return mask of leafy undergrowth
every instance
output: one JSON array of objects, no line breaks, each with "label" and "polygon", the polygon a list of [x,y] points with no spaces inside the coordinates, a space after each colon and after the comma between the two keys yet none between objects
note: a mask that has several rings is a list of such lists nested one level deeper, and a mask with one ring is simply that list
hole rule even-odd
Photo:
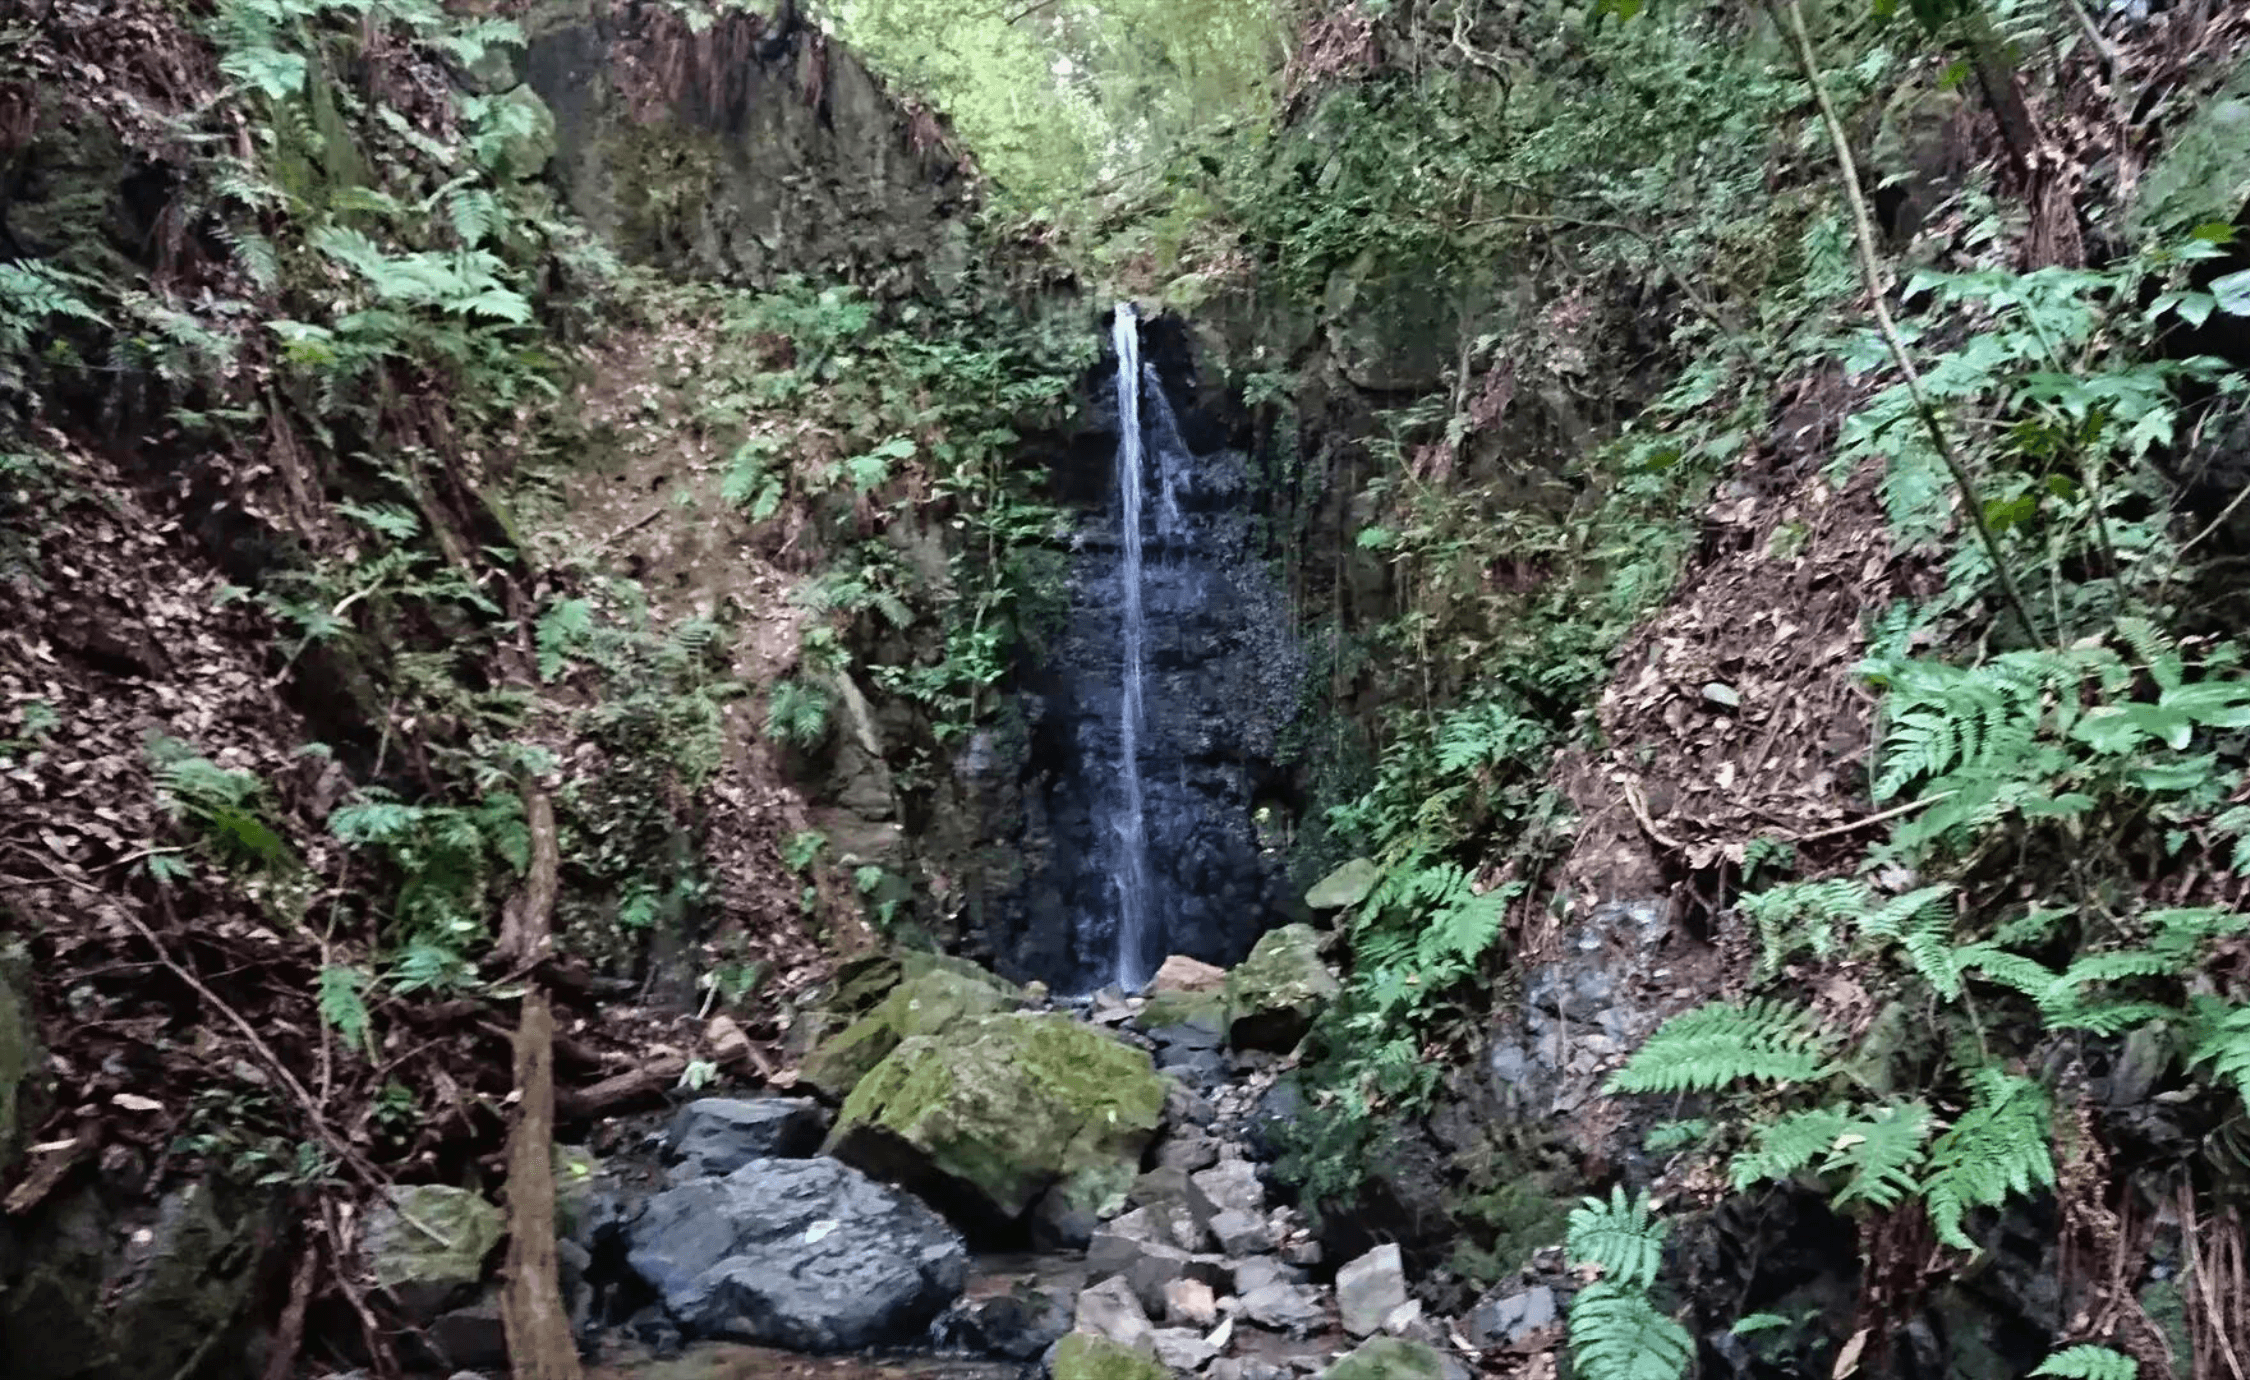
[{"label": "leafy undergrowth", "polygon": [[[1235,153],[1251,169],[1229,209],[1265,291],[1305,298],[1400,271],[1435,275],[1472,299],[1484,272],[1538,281],[1543,308],[1464,335],[1447,389],[1382,416],[1354,546],[1390,561],[1398,604],[1335,677],[1389,707],[1361,781],[1330,786],[1325,863],[1363,852],[1383,876],[1342,919],[1352,981],[1314,1036],[1316,1103],[1286,1167],[1329,1205],[1349,1209],[1387,1122],[1413,1125],[1519,980],[1619,897],[1658,896],[1673,918],[1661,949],[1614,934],[1616,999],[1681,1013],[1640,1051],[1589,1048],[1567,1076],[1586,1099],[1578,1164],[1653,1180],[1655,1208],[1699,1207],[1766,1186],[1819,1191],[1864,1245],[1855,1325],[1728,1316],[1667,1271],[1606,1269],[1570,1330],[1585,1375],[1679,1375],[1699,1334],[1740,1325],[1747,1353],[1838,1370],[1892,1363],[1888,1337],[2030,1201],[2059,1209],[2042,1247],[2067,1295],[2048,1373],[2205,1374],[2242,1338],[2228,1263],[2167,1336],[2135,1293],[2159,1267],[2132,1253],[2117,1275],[2090,1268],[2176,1219],[2192,1253],[2227,1262],[2244,1178],[2245,812],[2250,716],[2241,648],[2210,610],[2240,596],[2238,528],[2193,478],[2242,406],[2240,362],[2205,324],[2250,313],[2237,225],[2133,211],[2115,188],[2063,192],[2028,176],[1952,79],[1983,59],[1996,22],[2058,167],[2095,168],[2119,138],[2105,70],[2209,86],[2243,43],[2240,16],[2113,22],[2096,45],[2066,13],[1830,9],[1799,46],[1785,4],[1760,17],[1617,5],[1583,28],[1555,12],[1461,22],[1433,46],[1414,6],[1383,29],[1430,66],[1362,62],[1305,119],[1330,137],[1310,162],[1288,141]],[[1913,220],[1881,223],[1836,187],[1860,120],[1882,132],[1852,175],[1918,202]],[[1898,161],[1914,105],[1948,111],[1946,173]],[[1594,438],[1522,411],[1558,392],[1622,415]],[[2127,134],[2144,161],[2193,113],[2184,103]],[[1737,142],[1694,137],[1742,119],[1779,132]],[[1451,1167],[1464,1197],[1491,1188],[1465,1160]],[[1833,131],[1810,100],[1815,87],[1844,111]],[[1545,456],[1549,502],[1519,467]],[[1529,76],[1530,54],[1570,78]]]},{"label": "leafy undergrowth", "polygon": [[[514,1080],[507,1014],[525,979],[493,958],[494,935],[528,897],[536,834],[550,805],[560,854],[556,958],[538,970],[560,1002],[555,1064],[565,1123],[712,1079],[729,1060],[771,1071],[796,1002],[897,898],[836,866],[782,762],[837,727],[826,711],[783,713],[781,685],[845,664],[903,563],[880,539],[891,518],[930,519],[942,588],[898,591],[937,634],[902,693],[957,736],[1005,659],[1019,574],[995,561],[1004,521],[1042,538],[1044,510],[1017,496],[1008,423],[1055,412],[1078,363],[1037,369],[989,322],[911,330],[850,288],[795,284],[773,294],[659,285],[620,265],[554,200],[545,109],[510,81],[524,46],[512,22],[420,4],[229,0],[204,17],[168,5],[58,5],[0,25],[0,143],[41,160],[44,181],[12,204],[0,269],[0,593],[17,618],[0,633],[0,894],[10,972],[26,966],[58,1096],[11,1181],[10,1213],[36,1221],[97,1157],[111,1186],[151,1196],[199,1174],[301,1191],[309,1211],[290,1249],[330,1260],[322,1280],[361,1303],[345,1205],[397,1180],[495,1184]],[[664,550],[693,524],[711,550]],[[688,402],[645,410],[655,387]],[[588,455],[597,434],[627,453]]]}]

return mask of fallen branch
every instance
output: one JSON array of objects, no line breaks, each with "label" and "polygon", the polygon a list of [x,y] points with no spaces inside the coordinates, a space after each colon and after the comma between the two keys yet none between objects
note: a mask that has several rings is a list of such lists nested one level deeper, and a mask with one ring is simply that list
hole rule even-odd
[{"label": "fallen branch", "polygon": [[290,1290],[268,1357],[262,1380],[292,1380],[302,1344],[306,1315],[317,1270],[318,1252],[315,1240],[309,1235],[302,1245],[292,1274]]},{"label": "fallen branch", "polygon": [[[509,1240],[500,1309],[514,1380],[580,1380],[582,1372],[559,1282],[553,1167],[555,1101],[553,1013],[543,986],[533,977],[525,995],[513,1054],[518,1113],[508,1141],[507,1201]],[[532,836],[531,864],[523,893],[500,939],[504,955],[519,963],[532,964],[552,949],[552,914],[558,890],[559,850],[553,804],[545,792],[531,786],[525,790],[526,817]]]}]

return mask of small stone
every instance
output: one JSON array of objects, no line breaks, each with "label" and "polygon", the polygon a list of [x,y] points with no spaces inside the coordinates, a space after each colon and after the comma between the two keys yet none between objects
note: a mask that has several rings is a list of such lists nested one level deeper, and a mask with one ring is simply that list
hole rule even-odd
[{"label": "small stone", "polygon": [[1050,990],[1045,982],[1034,980],[1023,985],[1024,998],[1029,1002],[1035,1004],[1044,1004],[1050,996]]},{"label": "small stone", "polygon": [[1243,1380],[1291,1380],[1293,1372],[1287,1367],[1259,1361],[1244,1362],[1242,1374]]},{"label": "small stone", "polygon": [[1274,1234],[1264,1218],[1252,1213],[1229,1209],[1214,1215],[1208,1223],[1211,1234],[1216,1237],[1222,1250],[1233,1256],[1253,1255],[1271,1251],[1274,1245]]},{"label": "small stone", "polygon": [[1418,1325],[1423,1323],[1422,1305],[1419,1299],[1410,1299],[1386,1315],[1382,1324],[1382,1331],[1393,1336],[1405,1336],[1416,1330]]},{"label": "small stone", "polygon": [[1223,988],[1226,976],[1224,969],[1184,955],[1174,954],[1166,959],[1151,982],[1149,991],[1158,992],[1213,992]]},{"label": "small stone", "polygon": [[1381,874],[1380,866],[1369,858],[1359,857],[1348,861],[1325,876],[1305,893],[1305,905],[1311,910],[1341,910],[1357,905],[1371,893]]},{"label": "small stone", "polygon": [[1223,1353],[1232,1343],[1236,1325],[1235,1317],[1228,1316],[1217,1325],[1206,1339],[1215,1351]]},{"label": "small stone", "polygon": [[1179,1080],[1167,1078],[1163,1114],[1166,1123],[1175,1126],[1191,1126],[1207,1128],[1217,1120],[1218,1114],[1211,1101]]},{"label": "small stone", "polygon": [[1322,1248],[1317,1240],[1305,1239],[1289,1243],[1280,1250],[1280,1257],[1293,1266],[1310,1267],[1319,1265],[1323,1258]]},{"label": "small stone", "polygon": [[1339,1269],[1336,1279],[1337,1302],[1343,1325],[1354,1337],[1366,1337],[1382,1329],[1386,1318],[1408,1301],[1401,1252],[1396,1244],[1384,1244]]},{"label": "small stone", "polygon": [[1205,1132],[1193,1127],[1172,1134],[1157,1150],[1157,1161],[1160,1169],[1180,1171],[1185,1174],[1205,1169],[1217,1163],[1220,1157],[1220,1144]]},{"label": "small stone", "polygon": [[1075,1328],[1079,1332],[1091,1332],[1123,1346],[1138,1349],[1146,1345],[1153,1328],[1139,1299],[1125,1278],[1113,1277],[1082,1291],[1078,1297]]},{"label": "small stone", "polygon": [[1519,1342],[1535,1332],[1555,1324],[1559,1315],[1556,1297],[1551,1287],[1541,1286],[1530,1290],[1481,1301],[1473,1307],[1464,1322],[1463,1331],[1470,1340],[1480,1345],[1492,1346]]},{"label": "small stone", "polygon": [[1192,1372],[1200,1369],[1217,1355],[1199,1331],[1185,1328],[1155,1330],[1149,1338],[1159,1361],[1174,1372]]},{"label": "small stone", "polygon": [[1191,1206],[1207,1220],[1222,1211],[1231,1209],[1253,1214],[1262,1214],[1265,1207],[1264,1190],[1257,1177],[1255,1166],[1244,1160],[1225,1161],[1189,1176]]},{"label": "small stone", "polygon": [[1209,1380],[1244,1380],[1244,1364],[1236,1358],[1222,1357],[1213,1361],[1207,1369],[1206,1374]]},{"label": "small stone", "polygon": [[1254,1257],[1236,1262],[1233,1268],[1233,1277],[1237,1294],[1246,1296],[1271,1284],[1303,1285],[1308,1278],[1302,1270],[1282,1264],[1270,1258]]},{"label": "small stone", "polygon": [[705,1039],[716,1061],[723,1064],[747,1056],[750,1049],[749,1038],[738,1023],[728,1016],[723,1014],[714,1017],[706,1024]]},{"label": "small stone", "polygon": [[1322,1380],[1468,1380],[1469,1372],[1460,1362],[1428,1345],[1385,1336],[1371,1339],[1327,1369]]},{"label": "small stone", "polygon": [[1253,1323],[1301,1337],[1311,1334],[1327,1320],[1316,1292],[1306,1287],[1275,1282],[1245,1294],[1242,1298],[1242,1315]]},{"label": "small stone", "polygon": [[1169,1322],[1208,1329],[1219,1321],[1216,1298],[1210,1285],[1202,1280],[1182,1278],[1168,1282],[1163,1289],[1165,1319]]}]

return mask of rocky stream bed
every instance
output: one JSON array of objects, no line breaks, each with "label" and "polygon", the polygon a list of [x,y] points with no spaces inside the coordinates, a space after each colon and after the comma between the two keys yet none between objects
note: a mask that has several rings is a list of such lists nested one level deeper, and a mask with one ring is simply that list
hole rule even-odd
[{"label": "rocky stream bed", "polygon": [[[1456,1320],[1431,1317],[1412,1295],[1396,1243],[1332,1260],[1272,1176],[1276,1125],[1292,1113],[1291,1052],[1335,983],[1307,926],[1272,932],[1234,973],[1175,956],[1143,996],[1055,1001],[957,960],[919,953],[849,965],[793,1088],[750,1096],[698,1096],[665,1117],[610,1123],[591,1149],[558,1150],[564,1293],[596,1375],[691,1380],[742,1375],[1015,1377],[1104,1380],[1201,1374],[1220,1380],[1465,1378],[1482,1351],[1549,1341],[1563,1301],[1548,1285],[1490,1297]],[[468,1190],[424,1186],[399,1190],[369,1226],[370,1269],[402,1315],[420,1328],[419,1362],[436,1374],[500,1371],[507,1353],[487,1261],[502,1228],[498,1208]]]}]

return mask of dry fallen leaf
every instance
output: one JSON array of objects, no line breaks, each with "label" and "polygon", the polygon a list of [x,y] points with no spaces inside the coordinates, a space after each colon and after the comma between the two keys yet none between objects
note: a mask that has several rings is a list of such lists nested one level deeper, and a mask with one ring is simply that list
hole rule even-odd
[{"label": "dry fallen leaf", "polygon": [[1842,1380],[1856,1372],[1869,1335],[1869,1329],[1862,1328],[1851,1337],[1839,1352],[1832,1374],[1832,1380]]},{"label": "dry fallen leaf", "polygon": [[111,1098],[112,1104],[124,1110],[145,1113],[161,1112],[165,1109],[161,1102],[146,1097],[128,1093],[118,1093]]}]

